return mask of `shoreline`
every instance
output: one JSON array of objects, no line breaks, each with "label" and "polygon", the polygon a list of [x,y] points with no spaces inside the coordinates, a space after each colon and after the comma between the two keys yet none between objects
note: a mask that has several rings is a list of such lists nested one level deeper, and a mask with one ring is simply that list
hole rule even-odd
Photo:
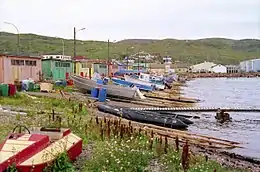
[{"label": "shoreline", "polygon": [[[213,160],[218,162],[219,163],[225,165],[223,166],[234,167],[243,168],[247,167],[252,171],[260,171],[260,157],[258,157],[248,156],[233,152],[231,148],[231,150],[209,150],[202,147],[193,147],[193,150],[197,153],[201,153],[205,156],[209,156]],[[193,75],[193,79],[200,78],[223,78],[227,76],[223,75],[214,75],[214,74],[210,76],[207,74],[202,74],[198,76],[200,77],[194,77]],[[248,75],[248,74],[237,77],[232,77],[235,75],[230,75],[226,78],[251,78],[259,77],[260,73],[257,73],[253,75]],[[185,97],[190,96],[188,95],[183,93],[181,94]],[[191,80],[186,80],[185,84],[190,81]],[[209,133],[208,136],[214,136]],[[251,77],[245,77],[247,76],[253,76]],[[180,86],[180,90],[182,87],[184,86]],[[191,133],[193,133],[192,130]]]},{"label": "shoreline", "polygon": [[187,73],[179,74],[180,76],[188,79],[199,78],[249,78],[260,77],[260,72],[256,73]]}]

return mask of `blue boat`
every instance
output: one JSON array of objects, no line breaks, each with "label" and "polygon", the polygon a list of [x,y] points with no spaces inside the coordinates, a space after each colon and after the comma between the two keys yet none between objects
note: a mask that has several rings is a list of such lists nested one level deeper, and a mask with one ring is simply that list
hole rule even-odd
[{"label": "blue boat", "polygon": [[151,86],[148,86],[139,84],[135,84],[131,82],[127,81],[117,78],[114,77],[111,79],[112,81],[115,85],[119,85],[128,87],[132,87],[135,86],[141,90],[146,91],[153,91],[155,88]]}]

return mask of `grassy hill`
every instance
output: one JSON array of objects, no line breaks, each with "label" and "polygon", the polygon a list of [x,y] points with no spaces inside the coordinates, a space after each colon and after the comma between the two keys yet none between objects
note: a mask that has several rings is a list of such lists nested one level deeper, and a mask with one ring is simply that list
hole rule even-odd
[{"label": "grassy hill", "polygon": [[[110,57],[113,58],[117,57],[118,58],[128,54],[137,53],[135,52],[144,51],[161,56],[170,55],[175,60],[177,60],[192,64],[201,62],[206,60],[216,62],[214,63],[230,64],[237,63],[242,60],[260,57],[260,40],[253,39],[235,40],[220,38],[205,38],[207,39],[191,40],[186,40],[166,39],[162,40],[142,39],[132,39],[124,40],[114,43],[110,43]],[[20,34],[20,52],[26,55],[55,54],[62,53],[62,41],[60,38],[50,37],[32,34]],[[107,42],[97,41],[85,41],[77,40],[77,55],[83,55],[92,58],[98,58],[103,59],[107,58],[108,54]],[[15,54],[16,52],[17,35],[0,31],[0,53]],[[69,55],[73,55],[73,40],[64,40],[65,46],[65,54]]]}]

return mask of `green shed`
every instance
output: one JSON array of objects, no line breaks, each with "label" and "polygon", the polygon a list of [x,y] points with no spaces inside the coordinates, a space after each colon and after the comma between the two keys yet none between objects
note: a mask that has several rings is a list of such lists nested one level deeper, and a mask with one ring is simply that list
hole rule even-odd
[{"label": "green shed", "polygon": [[57,80],[65,80],[67,75],[70,75],[72,72],[73,74],[73,65],[72,61],[67,60],[49,59],[42,59],[42,71],[44,79],[56,81]]},{"label": "green shed", "polygon": [[103,63],[94,63],[93,66],[94,72],[98,73],[102,75],[108,75],[108,65]]}]

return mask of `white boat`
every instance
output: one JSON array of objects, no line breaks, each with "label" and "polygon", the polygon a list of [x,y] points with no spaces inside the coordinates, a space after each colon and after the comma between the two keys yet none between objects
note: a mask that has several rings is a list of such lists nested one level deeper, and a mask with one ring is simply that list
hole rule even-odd
[{"label": "white boat", "polygon": [[147,79],[144,77],[146,75],[141,75],[139,78],[141,79],[137,79],[133,77],[126,75],[124,75],[124,77],[126,81],[138,84],[149,86],[155,87],[157,89],[161,90],[165,89],[165,85],[163,84],[152,83],[145,80]]},{"label": "white boat", "polygon": [[[127,87],[123,87],[116,85],[111,85],[107,84],[109,85],[102,85],[102,87],[107,89],[107,94],[114,97],[118,97],[132,99],[136,99],[141,98],[139,94],[138,93],[139,89],[135,87],[133,88]],[[95,81],[85,78],[73,75],[71,76],[70,76],[73,81],[75,85],[80,91],[84,93],[89,92],[94,88],[99,86]]]}]

